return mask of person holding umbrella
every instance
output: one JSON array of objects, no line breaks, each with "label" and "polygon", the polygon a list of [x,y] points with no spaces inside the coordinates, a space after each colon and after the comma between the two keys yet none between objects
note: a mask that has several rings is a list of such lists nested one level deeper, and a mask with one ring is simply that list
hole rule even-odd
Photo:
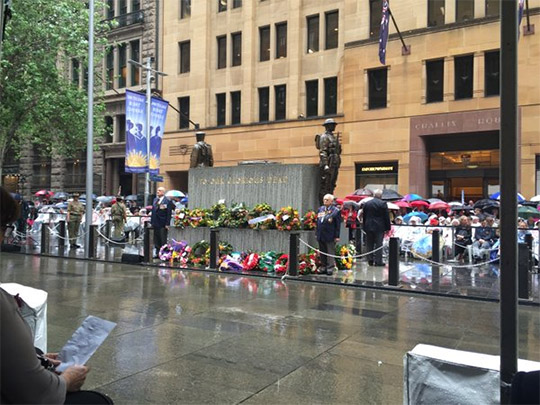
[{"label": "person holding umbrella", "polygon": [[68,203],[67,212],[68,231],[70,244],[70,248],[78,248],[81,246],[76,244],[79,231],[79,229],[85,209],[81,202],[79,200],[79,193],[73,193],[73,200]]}]

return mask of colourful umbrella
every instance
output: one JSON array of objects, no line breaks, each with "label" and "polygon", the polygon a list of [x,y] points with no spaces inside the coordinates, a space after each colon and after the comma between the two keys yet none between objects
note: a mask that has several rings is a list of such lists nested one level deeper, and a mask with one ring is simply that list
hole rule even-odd
[{"label": "colourful umbrella", "polygon": [[429,209],[432,210],[444,210],[449,208],[450,207],[447,203],[443,201],[438,201],[440,202],[435,202],[429,205]]},{"label": "colourful umbrella", "polygon": [[416,208],[423,207],[429,207],[430,204],[427,202],[423,200],[413,200],[415,201],[411,201],[410,204],[411,206]]},{"label": "colourful umbrella", "polygon": [[[496,192],[490,196],[490,199],[496,200],[500,200],[500,192]],[[525,200],[525,198],[522,194],[518,193],[517,194],[517,201],[520,202]]]},{"label": "colourful umbrella", "polygon": [[424,200],[422,199],[424,198],[417,194],[408,194],[403,197],[403,198],[404,201],[408,201],[409,202],[417,200]]},{"label": "colourful umbrella", "polygon": [[350,200],[358,202],[367,197],[369,196],[365,195],[357,195],[352,194],[345,196],[344,200]]},{"label": "colourful umbrella", "polygon": [[522,207],[518,207],[518,216],[526,219],[527,218],[531,217],[536,218],[540,218],[540,212],[538,209],[528,206],[520,206]]},{"label": "colourful umbrella", "polygon": [[395,202],[396,205],[401,208],[409,208],[411,207],[409,203],[405,201],[399,201]]},{"label": "colourful umbrella", "polygon": [[429,216],[425,213],[421,212],[410,212],[403,217],[403,221],[406,223],[408,223],[411,217],[415,217],[413,216],[419,217],[422,222],[424,222],[428,217]]},{"label": "colourful umbrella", "polygon": [[54,193],[52,191],[46,190],[43,189],[36,192],[35,195],[37,197],[43,197],[47,198],[51,197]]}]

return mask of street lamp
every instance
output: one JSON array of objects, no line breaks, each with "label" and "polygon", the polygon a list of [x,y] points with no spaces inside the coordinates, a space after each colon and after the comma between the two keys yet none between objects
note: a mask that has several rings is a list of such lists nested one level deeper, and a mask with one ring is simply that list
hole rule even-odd
[{"label": "street lamp", "polygon": [[[150,166],[150,120],[151,98],[151,82],[155,80],[157,75],[166,76],[168,74],[152,69],[151,64],[154,58],[149,56],[146,60],[146,66],[136,61],[129,59],[127,63],[137,66],[146,71],[146,125],[145,131],[146,135],[147,157],[146,161],[148,169],[147,169],[145,182],[144,205],[147,206],[150,192],[150,172],[149,174]],[[153,72],[156,76],[152,76]]]}]

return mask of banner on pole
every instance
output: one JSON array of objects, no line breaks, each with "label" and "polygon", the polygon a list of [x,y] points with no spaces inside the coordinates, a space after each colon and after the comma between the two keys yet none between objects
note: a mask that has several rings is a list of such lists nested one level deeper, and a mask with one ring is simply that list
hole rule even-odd
[{"label": "banner on pole", "polygon": [[386,65],[386,48],[388,39],[389,29],[389,5],[387,0],[383,0],[382,7],[382,15],[380,27],[379,44],[379,59],[381,64]]},{"label": "banner on pole", "polygon": [[149,169],[150,173],[155,175],[159,173],[160,159],[161,147],[164,130],[169,103],[164,100],[156,98],[152,98],[151,103],[150,128],[150,165]]},{"label": "banner on pole", "polygon": [[144,94],[137,93],[132,91],[126,90],[126,119],[125,132],[126,146],[125,173],[144,173],[148,171],[147,158],[147,147],[145,126],[146,118],[146,99]]}]

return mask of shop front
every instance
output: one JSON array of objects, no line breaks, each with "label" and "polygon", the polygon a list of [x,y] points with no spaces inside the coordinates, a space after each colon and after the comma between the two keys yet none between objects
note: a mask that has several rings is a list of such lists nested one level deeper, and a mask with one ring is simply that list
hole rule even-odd
[{"label": "shop front", "polygon": [[385,188],[397,191],[398,187],[398,161],[384,161],[381,162],[355,163],[355,183],[356,189],[363,188],[367,188],[372,190]]}]

